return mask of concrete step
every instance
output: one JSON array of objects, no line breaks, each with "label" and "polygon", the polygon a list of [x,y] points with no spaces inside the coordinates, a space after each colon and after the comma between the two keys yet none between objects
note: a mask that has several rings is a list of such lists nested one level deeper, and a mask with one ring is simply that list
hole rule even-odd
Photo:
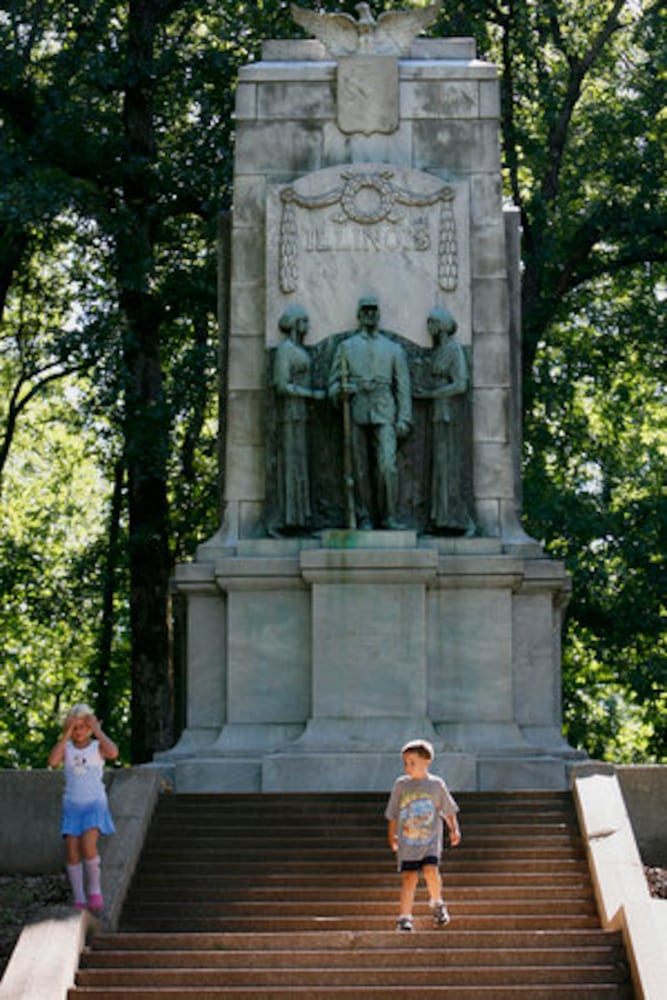
[{"label": "concrete step", "polygon": [[[384,836],[373,841],[332,841],[328,844],[322,837],[309,841],[296,837],[282,842],[258,840],[254,842],[241,843],[238,839],[216,838],[190,838],[183,841],[163,842],[147,845],[150,855],[145,867],[166,863],[217,862],[232,858],[240,863],[273,862],[282,857],[293,862],[298,860],[298,851],[311,863],[321,861],[338,862],[357,867],[378,861],[386,863],[392,857]],[[445,851],[442,863],[446,866],[470,866],[470,861],[491,861],[495,863],[551,859],[566,862],[577,860],[585,861],[584,847],[577,841],[552,840],[531,838],[520,844],[516,838],[506,842],[499,840],[484,842],[465,837],[458,849]],[[195,855],[190,849],[195,842],[198,848]]]},{"label": "concrete step", "polygon": [[[462,845],[454,850],[445,845],[444,859],[455,864],[464,864],[469,857],[489,858],[495,861],[506,856],[513,859],[548,856],[550,852],[566,860],[573,857],[580,860],[585,857],[583,845],[578,838],[502,838],[474,838],[462,828]],[[259,862],[267,854],[271,859],[282,853],[286,861],[300,860],[292,851],[301,837],[287,837],[277,844],[272,838],[259,839],[248,843],[240,833],[236,838],[221,837],[201,838],[201,851],[211,858],[231,850],[236,857],[255,857]],[[374,838],[365,840],[340,840],[315,837],[299,846],[307,846],[308,852],[303,858],[305,864],[335,851],[345,856],[346,861],[354,861],[354,852],[360,852],[360,860],[371,861],[380,852],[381,860],[387,849],[384,825]],[[154,855],[166,860],[187,862],[193,858],[199,860],[200,835],[192,834],[187,838],[162,841],[149,839],[145,846],[147,864]],[[193,842],[197,842],[198,850],[195,856],[189,849]],[[317,851],[316,855],[311,855],[310,851]]]},{"label": "concrete step", "polygon": [[[187,923],[176,912],[166,916],[139,915],[125,922],[125,927],[137,931],[177,931],[185,926],[191,931],[204,932],[212,931],[223,932],[240,931],[251,934],[269,933],[283,930],[292,932],[311,931],[321,929],[354,931],[365,930],[384,930],[393,925],[393,915],[365,917],[351,915],[343,917],[328,916],[256,917],[216,917],[204,918],[188,917]],[[463,930],[497,930],[503,927],[515,930],[586,930],[600,926],[595,916],[562,917],[557,915],[460,916],[452,909],[452,917]],[[431,926],[430,916],[417,916],[415,918],[417,926],[425,928]]]},{"label": "concrete step", "polygon": [[[203,968],[191,969],[171,968],[80,970],[75,983],[83,987],[140,989],[146,987],[161,987],[165,989],[203,987],[294,987],[329,988],[333,986],[354,987],[389,987],[397,985],[397,977],[404,977],[401,966],[365,968],[353,963],[349,968],[331,968],[259,969],[252,967],[232,969]],[[409,977],[413,990],[426,986],[459,986],[555,985],[559,984],[600,983],[608,985],[625,981],[624,970],[615,971],[604,965],[578,966],[529,965],[494,967],[483,967],[473,964],[468,966],[448,967],[445,976],[442,968],[410,967]]]},{"label": "concrete step", "polygon": [[[196,819],[179,820],[175,818],[170,824],[151,829],[146,841],[147,849],[161,845],[179,846],[195,837],[203,843],[222,840],[229,843],[254,844],[275,842],[282,848],[288,842],[300,841],[309,846],[317,843],[375,847],[385,837],[386,821],[381,815],[367,825],[300,824],[296,821],[289,825],[277,825],[268,817],[255,819],[258,827],[229,824],[222,818],[216,823],[198,824]],[[510,822],[503,824],[474,824],[461,817],[460,824],[466,842],[487,847],[499,842],[505,847],[515,841],[522,847],[534,840],[545,845],[580,843],[580,838],[575,825],[555,822],[548,824],[534,822],[518,825]]]},{"label": "concrete step", "polygon": [[[568,875],[585,880],[589,878],[584,857],[559,859],[557,866],[544,865],[542,858],[515,859],[470,857],[461,850],[460,854],[446,852],[443,862],[444,875],[466,874],[483,876],[543,874],[555,868],[554,877]],[[254,875],[257,880],[276,875],[276,860],[265,860],[261,855],[243,865],[237,859],[232,868],[222,857],[202,862],[186,856],[180,860],[170,856],[165,859],[146,858],[137,877],[151,876],[164,879],[179,876],[195,881],[201,879],[207,880],[227,876],[231,871],[247,880],[248,873]],[[294,859],[284,858],[279,866],[281,877],[289,880],[293,876],[302,877],[341,875],[341,862],[328,856],[327,860]],[[346,861],[344,871],[351,877],[375,876],[386,879],[392,872],[393,862],[388,850],[384,845],[382,851],[376,853],[375,860],[356,863],[352,860]]]},{"label": "concrete step", "polygon": [[[68,1000],[231,1000],[296,1000],[301,997],[305,1000],[417,1000],[413,985],[375,986],[364,987],[355,985],[323,987],[301,986],[250,987],[236,986],[179,988],[147,987],[131,987],[129,992],[125,987],[77,987],[68,991]],[[592,983],[540,985],[532,983],[528,985],[468,986],[420,986],[418,994],[419,1000],[514,1000],[631,1000],[632,996],[624,985]]]},{"label": "concrete step", "polygon": [[233,951],[275,952],[316,951],[321,950],[358,952],[378,949],[395,951],[434,949],[444,956],[450,948],[511,949],[563,948],[571,952],[577,947],[618,949],[622,946],[620,932],[603,932],[598,926],[585,931],[563,929],[552,931],[542,928],[535,930],[515,930],[504,927],[482,931],[463,930],[458,923],[446,927],[446,938],[443,943],[443,931],[430,929],[409,934],[397,934],[394,929],[378,931],[364,929],[353,933],[326,929],[295,936],[287,931],[250,935],[240,932],[221,933],[209,932],[201,933],[183,932],[161,933],[157,932],[100,934],[91,939],[90,952],[112,952],[117,949],[125,951],[140,950],[160,953],[201,949],[215,953],[226,954]]},{"label": "concrete step", "polygon": [[441,997],[450,1000],[557,1000],[632,1000],[620,935],[602,933],[571,798],[565,793],[467,794],[457,797],[462,808],[463,845],[443,858],[445,892],[453,922],[446,928],[434,929],[423,888],[419,890],[413,935],[394,931],[399,881],[386,840],[385,795],[345,795],[228,795],[165,796],[161,801],[123,912],[121,933],[96,937],[85,953],[69,1000],[206,1000],[223,997],[244,1000],[410,1000]]},{"label": "concrete step", "polygon": [[[406,968],[414,966],[443,968],[453,966],[490,966],[500,970],[506,966],[533,965],[578,967],[622,964],[622,953],[618,945],[603,945],[568,949],[563,947],[509,948],[452,947],[448,941],[448,948],[422,947],[420,943],[412,949],[382,948],[354,949],[354,965],[360,968]],[[83,969],[210,968],[227,969],[250,968],[274,969],[297,968],[348,968],[351,956],[344,949],[265,949],[242,949],[219,952],[211,950],[88,950],[81,963]]]},{"label": "concrete step", "polygon": [[[313,895],[311,899],[287,898],[287,886],[282,899],[276,897],[270,900],[232,899],[221,901],[194,901],[187,895],[171,899],[167,896],[161,900],[136,898],[127,909],[127,919],[131,919],[131,915],[149,913],[159,919],[169,916],[177,907],[179,920],[202,919],[221,916],[231,919],[265,916],[269,908],[274,909],[278,920],[294,916],[343,917],[350,913],[351,904],[357,917],[367,917],[394,913],[396,908],[396,893],[383,900],[364,900],[358,901],[332,900],[328,897]],[[550,898],[465,898],[448,892],[447,903],[450,911],[458,916],[552,915],[555,902]],[[593,896],[558,900],[558,916],[597,915]]]},{"label": "concrete step", "polygon": [[[460,888],[472,892],[498,892],[508,888],[530,893],[548,890],[557,893],[583,891],[581,871],[570,874],[552,873],[542,871],[501,873],[496,872],[480,873],[473,871],[452,870],[452,866],[448,864],[444,876],[448,889]],[[188,875],[175,871],[170,877],[169,887],[165,887],[164,872],[137,875],[134,882],[134,890],[143,894],[156,890],[164,892],[177,891],[184,887],[195,893],[233,892],[238,896],[250,891],[284,892],[285,875],[269,871],[249,885],[247,874],[227,872],[208,877],[205,883],[194,884]],[[314,885],[318,890],[338,889],[342,885],[340,874],[329,873],[324,874],[319,871],[308,874],[294,871],[289,877],[289,884],[301,892],[309,892]],[[353,884],[359,892],[388,892],[386,864],[383,871],[375,874],[367,873],[355,873]],[[390,891],[395,895],[395,885]]]},{"label": "concrete step", "polygon": [[[199,905],[226,902],[256,902],[264,905],[285,900],[286,888],[285,882],[272,885],[235,883],[229,884],[222,882],[191,885],[186,881],[176,882],[172,880],[170,886],[165,886],[164,882],[147,885],[142,882],[140,898],[137,892],[134,898],[151,905],[176,903],[180,899]],[[541,897],[551,905],[556,901],[574,905],[593,902],[594,896],[591,888],[574,885],[564,887],[549,885],[538,887],[533,884],[467,886],[446,877],[445,882],[448,901],[477,901],[493,903],[502,900],[527,900],[533,902]],[[387,886],[387,879],[382,885],[370,886],[331,884],[323,885],[319,880],[299,884],[298,898],[302,903],[312,902],[343,903],[347,905],[396,905],[396,890]],[[289,888],[293,895],[293,883]]]},{"label": "concrete step", "polygon": [[[374,812],[385,807],[389,790],[385,792],[346,792],[262,793],[262,801],[257,801],[256,793],[224,793],[224,799],[217,793],[195,793],[163,796],[165,802],[164,811],[177,810],[224,811],[249,813],[267,811],[278,812],[289,806],[292,810],[310,814],[325,813],[332,816],[353,812],[356,816]],[[548,791],[522,792],[501,791],[495,792],[474,791],[470,792],[455,791],[455,797],[461,808],[471,813],[492,809],[497,812],[510,810],[517,812],[541,809],[548,811],[570,810],[569,792],[557,793]],[[332,805],[332,794],[336,796],[336,801]]]}]

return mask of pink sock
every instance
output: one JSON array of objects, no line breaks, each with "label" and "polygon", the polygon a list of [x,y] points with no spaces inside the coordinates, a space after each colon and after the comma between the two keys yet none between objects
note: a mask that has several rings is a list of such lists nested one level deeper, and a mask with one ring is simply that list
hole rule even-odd
[{"label": "pink sock", "polygon": [[67,864],[66,867],[73,893],[75,905],[85,905],[86,899],[84,890],[83,871],[83,864],[80,862],[76,864]]}]

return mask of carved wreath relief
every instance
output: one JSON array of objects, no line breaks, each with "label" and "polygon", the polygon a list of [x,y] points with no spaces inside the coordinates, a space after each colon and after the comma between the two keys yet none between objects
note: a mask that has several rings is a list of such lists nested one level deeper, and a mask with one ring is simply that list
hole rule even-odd
[{"label": "carved wreath relief", "polygon": [[459,267],[456,222],[453,210],[454,190],[445,184],[434,192],[425,194],[402,187],[394,182],[394,171],[387,169],[371,173],[340,171],[341,184],[327,192],[314,196],[301,195],[294,186],[285,187],[280,194],[282,204],[279,245],[279,286],[283,295],[298,292],[300,276],[299,257],[301,237],[295,207],[311,211],[335,208],[324,227],[312,226],[303,236],[303,244],[308,250],[357,251],[368,249],[394,251],[406,246],[415,251],[428,251],[432,249],[431,225],[427,214],[407,213],[401,209],[428,209],[438,205],[437,238],[438,285],[442,291],[451,292],[457,288]]}]

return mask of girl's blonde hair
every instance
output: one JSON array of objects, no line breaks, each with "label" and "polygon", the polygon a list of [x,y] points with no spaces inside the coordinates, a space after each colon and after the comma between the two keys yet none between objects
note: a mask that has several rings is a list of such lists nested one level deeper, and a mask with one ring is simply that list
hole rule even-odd
[{"label": "girl's blonde hair", "polygon": [[92,709],[87,703],[77,703],[71,707],[66,716],[66,720],[71,720],[77,718],[86,717],[94,714]]}]

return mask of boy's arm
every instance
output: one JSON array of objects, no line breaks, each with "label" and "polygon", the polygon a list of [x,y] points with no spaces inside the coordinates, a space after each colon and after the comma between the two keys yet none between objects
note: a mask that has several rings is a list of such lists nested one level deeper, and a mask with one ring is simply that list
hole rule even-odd
[{"label": "boy's arm", "polygon": [[397,824],[395,820],[390,819],[388,822],[388,841],[390,847],[395,853],[398,849]]},{"label": "boy's arm", "polygon": [[456,813],[452,813],[445,816],[444,818],[449,831],[449,840],[452,847],[455,847],[459,845],[461,841],[461,834]]}]

